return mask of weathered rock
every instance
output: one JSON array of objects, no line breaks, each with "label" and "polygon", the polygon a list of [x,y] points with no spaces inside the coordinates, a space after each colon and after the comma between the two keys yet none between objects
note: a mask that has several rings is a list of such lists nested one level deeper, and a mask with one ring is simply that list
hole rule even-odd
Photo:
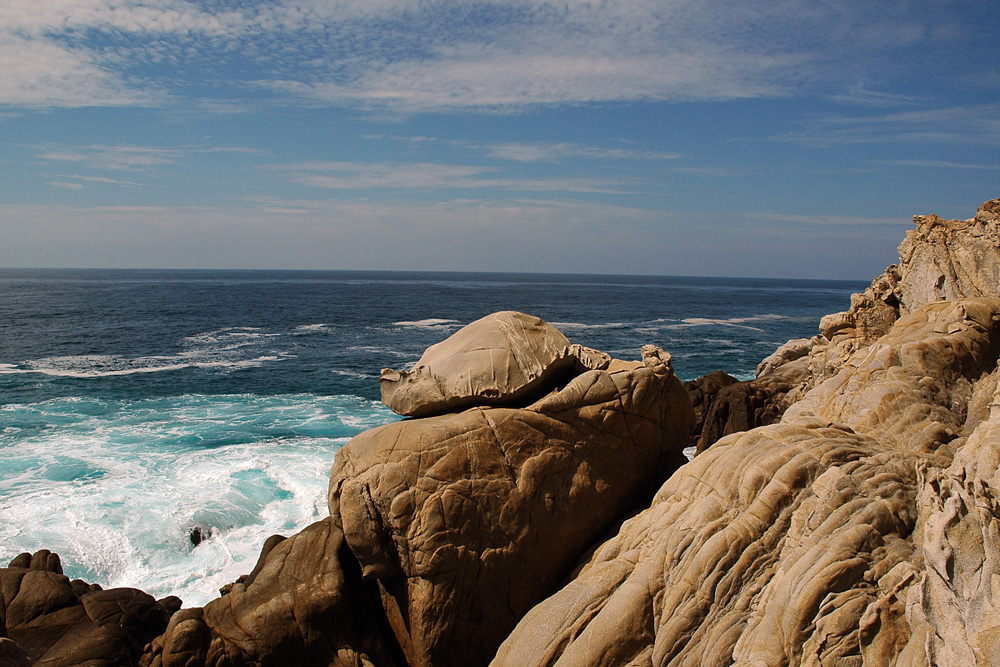
[{"label": "weathered rock", "polygon": [[714,393],[704,395],[703,417],[700,429],[692,435],[692,444],[698,455],[724,436],[777,422],[789,405],[795,401],[808,377],[808,360],[800,355],[797,359],[780,364],[773,370],[750,381],[736,381],[720,387]]},{"label": "weathered rock", "polygon": [[501,647],[492,664],[513,666],[718,665],[859,664],[847,661],[861,652],[858,620],[866,609],[891,594],[900,563],[904,568],[914,549],[906,540],[916,520],[914,505],[916,473],[910,456],[886,451],[870,440],[846,430],[824,426],[818,421],[806,424],[777,424],[726,437],[679,471],[661,488],[650,508],[625,523],[617,535],[599,548],[572,582],[529,612]]},{"label": "weathered rock", "polygon": [[410,371],[383,370],[379,379],[383,403],[399,414],[418,417],[438,415],[477,406],[516,406],[529,404],[584,370],[607,368],[610,356],[578,345],[571,345],[566,337],[554,327],[538,318],[512,311],[493,313],[464,327],[444,341],[430,347]]},{"label": "weathered rock", "polygon": [[[1000,539],[1000,508],[996,505],[1000,492],[1000,391],[994,390],[988,418],[977,425],[949,468],[944,470],[921,466],[918,505],[923,526],[922,539],[918,543],[924,554],[926,568],[906,599],[906,617],[913,631],[897,664],[926,665],[1000,665]],[[995,389],[1000,374],[998,370],[991,379]]]},{"label": "weathered rock", "polygon": [[690,402],[665,353],[653,346],[643,348],[643,363],[614,363],[608,371],[590,370],[573,379],[565,388],[523,409],[478,408],[455,414],[393,423],[359,435],[338,451],[330,482],[330,514],[341,521],[347,541],[368,579],[378,579],[386,612],[410,666],[486,664],[522,614],[556,589],[581,555],[630,510],[646,504],[657,486],[685,460],[682,454],[693,421]]},{"label": "weathered rock", "polygon": [[741,381],[723,371],[718,370],[696,379],[684,383],[685,388],[688,392],[692,405],[694,416],[694,421],[688,447],[697,447],[703,431],[706,417],[721,389]]},{"label": "weathered rock", "polygon": [[1000,297],[1000,218],[997,213],[1000,208],[1000,200],[991,200],[980,206],[975,216],[968,220],[944,220],[935,215],[913,217],[917,229],[909,231],[899,248],[901,269],[901,276],[898,292],[902,309],[907,313],[924,304],[944,299],[957,299],[975,297]]},{"label": "weathered rock", "polygon": [[[659,491],[650,508],[624,523],[618,534],[596,550],[569,584],[529,612],[499,649],[493,665],[747,665],[987,665],[1000,653],[1000,539],[1000,371],[995,371],[1000,353],[1000,299],[977,299],[926,305],[899,320],[885,337],[851,357],[843,370],[786,411],[780,423],[727,436],[675,473]],[[983,403],[988,392],[994,405]]]},{"label": "weathered rock", "polygon": [[[959,435],[966,420],[966,407],[972,395],[972,383],[993,370],[1000,348],[1000,301],[993,299],[966,300],[930,303],[899,320],[890,332],[876,343],[855,353],[837,375],[827,380],[786,411],[783,420],[794,421],[801,415],[816,416],[832,422],[839,422],[870,435],[887,446],[931,455]],[[951,451],[942,452],[950,462]]]},{"label": "weathered rock", "polygon": [[386,627],[374,585],[362,583],[359,567],[344,543],[342,531],[327,517],[288,539],[270,538],[266,543],[257,566],[244,582],[232,584],[227,594],[202,608],[185,609],[174,614],[165,633],[149,644],[140,664],[146,667],[246,667],[262,665],[328,665],[337,667],[396,666],[398,651]]},{"label": "weathered rock", "polygon": [[[809,375],[804,382],[801,394],[837,374],[852,355],[870,345],[889,330],[897,319],[928,303],[943,300],[999,296],[1000,289],[1000,198],[983,203],[973,218],[966,220],[944,220],[934,215],[913,217],[917,230],[909,230],[899,248],[899,262],[888,267],[884,273],[874,279],[864,293],[852,295],[850,310],[825,316],[819,326],[822,336],[813,339],[809,352]],[[775,369],[782,361],[770,359],[758,369],[758,375]]]},{"label": "weathered rock", "polygon": [[[104,590],[80,581],[71,581],[63,575],[58,556],[44,550],[33,555],[21,553],[8,568],[0,569],[0,626],[5,627],[7,636],[34,665],[53,667],[84,665],[114,667],[136,664],[145,644],[164,631],[170,611],[150,596],[138,590],[126,588]],[[0,661],[7,659],[15,665],[21,654],[5,641],[0,648]]]}]

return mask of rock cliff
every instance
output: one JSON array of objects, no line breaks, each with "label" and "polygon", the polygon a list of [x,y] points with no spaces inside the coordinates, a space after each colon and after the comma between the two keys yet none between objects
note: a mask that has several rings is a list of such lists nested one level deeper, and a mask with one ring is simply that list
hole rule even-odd
[{"label": "rock cliff", "polygon": [[[574,345],[545,322],[520,313],[500,313],[475,323],[429,351],[413,370],[383,372],[385,402],[412,418],[360,434],[338,452],[329,483],[329,517],[290,537],[269,538],[253,571],[203,608],[180,609],[176,598],[157,601],[134,589],[103,589],[64,577],[54,553],[23,554],[0,572],[0,667],[40,665],[249,666],[642,665],[1000,665],[1000,200],[992,200],[965,222],[918,216],[900,248],[900,258],[843,312],[822,318],[819,336],[789,342],[761,364],[756,380],[739,383],[721,373],[684,387],[674,375],[669,353],[645,346],[640,361],[623,361]],[[680,453],[693,436],[700,453],[688,464]]]}]

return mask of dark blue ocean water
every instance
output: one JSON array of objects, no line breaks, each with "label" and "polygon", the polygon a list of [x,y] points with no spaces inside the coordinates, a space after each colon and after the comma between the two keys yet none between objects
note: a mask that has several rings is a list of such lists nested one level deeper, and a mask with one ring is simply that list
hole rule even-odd
[{"label": "dark blue ocean water", "polygon": [[[558,326],[571,340],[625,359],[638,359],[641,345],[652,342],[672,353],[677,374],[688,380],[720,368],[740,377],[751,378],[758,362],[789,338],[814,336],[821,315],[847,309],[851,292],[863,290],[866,283],[665,277],[363,272],[0,270],[0,560],[45,547],[61,553],[68,574],[106,585],[138,586],[156,595],[179,594],[187,604],[203,604],[222,585],[251,568],[263,539],[273,532],[292,532],[325,515],[326,477],[336,449],[358,432],[397,418],[378,402],[378,373],[382,367],[409,368],[425,348],[491,311],[514,309],[534,314]],[[193,525],[212,531],[212,537],[195,547],[188,536]]]}]

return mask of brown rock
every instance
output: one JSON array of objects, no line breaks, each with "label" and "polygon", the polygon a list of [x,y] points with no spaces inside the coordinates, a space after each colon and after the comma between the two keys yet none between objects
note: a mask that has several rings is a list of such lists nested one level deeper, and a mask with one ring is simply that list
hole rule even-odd
[{"label": "brown rock", "polygon": [[231,586],[229,593],[201,608],[184,609],[174,614],[165,633],[153,641],[140,662],[145,667],[245,667],[264,665],[396,666],[398,651],[386,629],[375,586],[361,582],[360,569],[345,545],[342,531],[327,517],[288,539],[269,539],[251,578]]},{"label": "brown rock", "polygon": [[700,438],[705,425],[705,419],[720,390],[725,387],[740,382],[737,378],[729,375],[723,371],[719,370],[696,379],[684,383],[685,388],[688,392],[691,401],[694,414],[694,421],[688,447],[697,447]]},{"label": "brown rock", "polygon": [[493,313],[464,327],[444,341],[430,347],[410,371],[383,370],[380,379],[382,401],[397,413],[406,416],[431,416],[478,406],[497,405],[527,405],[583,370],[607,368],[610,358],[604,354],[569,342],[561,332],[541,319],[513,311]]},{"label": "brown rock", "polygon": [[[931,303],[900,319],[889,333],[873,345],[854,353],[837,375],[827,380],[786,412],[783,419],[792,422],[802,415],[815,416],[833,422],[840,422],[872,436],[886,446],[929,454],[959,436],[967,415],[966,405],[971,397],[972,383],[993,370],[1000,348],[1000,302],[991,298]],[[951,457],[950,451],[945,451],[948,461]]]},{"label": "brown rock", "polygon": [[649,345],[643,349],[643,364],[615,364],[616,371],[591,370],[575,378],[563,389],[523,409],[478,408],[455,414],[390,424],[359,435],[337,453],[330,484],[330,515],[340,518],[349,545],[368,579],[378,579],[387,615],[410,665],[485,665],[523,613],[556,589],[584,550],[607,532],[627,511],[647,502],[653,491],[681,462],[693,418],[687,393],[672,371],[667,354]]},{"label": "brown rock", "polygon": [[[142,591],[125,588],[102,590],[78,581],[72,582],[62,574],[58,556],[44,550],[33,555],[22,554],[13,560],[10,567],[0,569],[0,626],[6,627],[6,634],[30,660],[31,664],[52,667],[83,665],[114,667],[135,664],[145,645],[166,628],[169,610]],[[3,649],[13,662],[19,653],[8,645]]]},{"label": "brown rock", "polygon": [[676,473],[660,490],[650,508],[624,523],[618,535],[600,547],[574,580],[528,613],[498,651],[493,666],[717,665],[860,664],[861,639],[857,622],[867,608],[893,596],[894,568],[912,556],[912,545],[905,541],[915,522],[913,461],[856,434],[814,422],[800,425],[777,424],[726,437]]}]

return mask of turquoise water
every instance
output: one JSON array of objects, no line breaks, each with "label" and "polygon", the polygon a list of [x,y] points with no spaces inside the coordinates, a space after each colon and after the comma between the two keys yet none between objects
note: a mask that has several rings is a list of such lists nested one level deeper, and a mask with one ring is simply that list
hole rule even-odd
[{"label": "turquoise water", "polygon": [[[494,310],[514,309],[538,315],[559,326],[570,339],[626,359],[638,358],[641,345],[654,342],[672,353],[677,374],[688,380],[719,368],[750,378],[758,362],[788,338],[814,335],[820,316],[849,307],[849,295],[865,284],[721,279],[472,274],[296,272],[86,271],[0,270],[0,560],[45,547],[61,554],[67,574],[107,586],[137,586],[158,597],[176,593],[189,605],[205,604],[224,585],[252,568],[264,539],[272,533],[291,534],[326,515],[327,476],[336,450],[357,433],[398,418],[378,402],[378,370],[410,367],[426,347]],[[194,545],[190,533],[197,526],[206,538]]]}]

